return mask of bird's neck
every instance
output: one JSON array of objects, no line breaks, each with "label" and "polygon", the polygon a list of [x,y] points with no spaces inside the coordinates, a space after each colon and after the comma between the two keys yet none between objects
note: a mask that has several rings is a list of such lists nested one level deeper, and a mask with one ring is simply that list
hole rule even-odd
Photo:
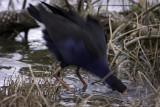
[{"label": "bird's neck", "polygon": [[[93,61],[92,65],[91,63],[90,66],[87,67],[87,71],[88,70],[92,73],[96,75],[102,79],[107,75],[112,72],[110,71],[107,60],[96,60],[98,61]],[[115,78],[116,77],[112,74],[104,81],[109,85],[113,84],[114,81],[113,81]]]},{"label": "bird's neck", "polygon": [[[93,61],[91,65],[90,63],[89,67],[88,65],[86,69],[98,76],[102,79],[107,75],[111,73],[110,69],[109,68],[107,60],[103,60],[103,59],[101,60]],[[125,92],[127,89],[127,87],[123,84],[121,80],[120,80],[115,76],[112,74],[106,79],[105,78],[105,82],[110,86],[112,90],[116,90],[120,92]]]}]

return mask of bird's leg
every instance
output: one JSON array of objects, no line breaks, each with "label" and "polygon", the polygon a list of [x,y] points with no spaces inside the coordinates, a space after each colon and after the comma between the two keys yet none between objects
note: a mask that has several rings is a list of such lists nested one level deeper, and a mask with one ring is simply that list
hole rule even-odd
[{"label": "bird's leg", "polygon": [[55,70],[54,74],[56,78],[66,89],[70,91],[71,89],[60,77],[60,72],[62,68],[60,67],[59,67]]},{"label": "bird's leg", "polygon": [[87,84],[82,77],[79,72],[80,68],[81,67],[77,67],[76,72],[76,74],[83,84],[83,85],[87,87]]}]

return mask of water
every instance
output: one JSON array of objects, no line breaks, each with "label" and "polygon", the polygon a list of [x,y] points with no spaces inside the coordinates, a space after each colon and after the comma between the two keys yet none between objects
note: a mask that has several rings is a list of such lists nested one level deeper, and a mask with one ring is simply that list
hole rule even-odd
[{"label": "water", "polygon": [[[31,64],[36,72],[41,70],[36,68],[39,68],[37,67],[42,65],[44,66],[48,65],[50,60],[49,59],[51,58],[47,57],[47,56],[51,54],[47,49],[45,46],[45,42],[42,37],[41,30],[42,29],[34,29],[29,31],[29,40],[28,44],[26,44],[22,41],[22,37],[20,36],[18,36],[14,39],[16,40],[8,40],[2,37],[0,39],[0,50],[1,48],[0,57],[0,74],[1,72],[0,79],[0,83],[1,87],[3,84],[3,80],[8,77],[13,73],[17,74],[17,75],[21,74],[25,74],[26,72],[24,68],[28,68],[28,64]],[[23,35],[23,33],[20,34]]]},{"label": "water", "polygon": [[[45,70],[43,68],[45,67],[48,72],[51,68],[51,66],[54,62],[55,61],[53,56],[51,52],[46,48],[45,43],[45,42],[42,37],[41,28],[36,28],[38,29],[33,29],[29,31],[28,39],[28,43],[27,44],[21,40],[24,35],[23,33],[21,33],[21,36],[17,36],[14,40],[8,40],[1,37],[0,38],[0,66],[0,85],[1,87],[4,83],[4,79],[6,78],[6,79],[10,77],[11,74],[12,76],[12,80],[16,80],[16,77],[19,75],[24,76],[22,77],[27,78],[31,76],[29,71],[28,64],[30,64],[32,68],[35,75],[35,76],[39,74],[40,73],[44,73]],[[66,91],[66,89],[62,89],[62,90],[59,97],[59,103],[56,105],[71,106],[72,106],[76,104],[76,99],[80,96],[85,98],[92,94],[103,95],[109,95],[117,98],[121,98],[120,94],[118,92],[114,92],[106,85],[100,83],[92,84],[90,84],[98,80],[98,78],[97,78],[91,74],[83,70],[80,71],[80,72],[84,78],[88,85],[87,89],[83,90],[83,85],[75,74],[75,68],[71,69],[70,68],[66,68],[64,74],[65,75],[64,80],[73,90],[74,91]],[[55,80],[55,78],[52,79]]]},{"label": "water", "polygon": [[[17,36],[14,40],[7,40],[1,37],[0,38],[0,85],[1,87],[4,83],[4,79],[9,77],[10,75],[14,74],[12,78],[14,80],[16,79],[16,75],[23,75],[24,77],[28,77],[30,73],[29,70],[28,65],[29,63],[32,67],[33,71],[36,73],[43,73],[44,71],[44,67],[48,70],[50,70],[51,66],[54,62],[55,61],[53,55],[52,57],[52,53],[47,50],[44,39],[42,37],[41,28],[36,28],[38,29],[33,29],[29,31],[28,39],[28,43],[27,44],[21,40],[24,35],[23,33],[21,33],[21,36]],[[133,82],[125,80],[123,80],[124,82],[128,87],[130,91],[128,95],[122,95],[117,92],[113,92],[110,88],[107,87],[107,85],[97,83],[97,84],[92,85],[91,83],[96,82],[94,81],[99,80],[89,73],[84,71],[80,71],[82,75],[85,79],[88,84],[88,86],[86,90],[84,92],[82,83],[79,80],[75,75],[74,69],[66,69],[65,74],[66,75],[64,79],[74,91],[73,92],[69,92],[64,89],[62,91],[60,95],[60,100],[59,104],[61,105],[68,106],[74,106],[76,101],[75,101],[79,95],[86,96],[88,96],[92,94],[105,95],[109,95],[115,98],[124,99],[130,101],[131,103],[135,96],[135,90],[137,90],[137,86]],[[1,3],[2,8],[1,9],[1,10],[5,10],[8,2],[7,0],[3,0]],[[145,91],[144,91],[142,86],[139,86],[138,89],[141,93],[145,95]],[[20,10],[22,1],[19,3],[14,2],[19,6],[15,7]],[[116,103],[113,103],[113,106],[120,106]],[[104,4],[104,2],[99,2],[99,4]],[[35,1],[36,5],[37,1]],[[119,10],[121,9],[117,9],[115,10]],[[116,1],[115,4],[117,3]]]}]

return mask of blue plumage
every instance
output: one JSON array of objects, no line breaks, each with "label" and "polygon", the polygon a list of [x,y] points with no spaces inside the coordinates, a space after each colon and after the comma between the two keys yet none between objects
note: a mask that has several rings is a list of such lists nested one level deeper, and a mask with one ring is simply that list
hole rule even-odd
[{"label": "blue plumage", "polygon": [[[69,65],[74,65],[85,68],[87,70],[95,74],[101,78],[105,77],[109,72],[110,74],[110,70],[108,66],[106,51],[106,44],[104,32],[102,27],[96,19],[89,15],[88,16],[86,20],[84,19],[76,13],[74,9],[68,4],[67,0],[66,0],[68,11],[60,8],[57,6],[53,7],[45,3],[40,4],[36,7],[35,7],[31,5],[28,9],[29,13],[37,20],[44,24],[46,28],[43,32],[44,34],[44,38],[46,41],[46,45],[50,51],[52,51],[57,59],[57,60],[61,62],[61,66],[62,68]],[[113,90],[118,90],[119,92],[123,92],[127,89],[125,85],[116,77],[112,74],[105,80],[108,84]],[[47,11],[42,4],[49,8],[52,12]]]}]

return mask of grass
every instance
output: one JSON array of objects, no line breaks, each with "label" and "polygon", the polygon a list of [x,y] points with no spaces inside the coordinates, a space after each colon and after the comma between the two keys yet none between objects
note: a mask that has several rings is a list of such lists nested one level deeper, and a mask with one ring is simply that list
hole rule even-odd
[{"label": "grass", "polygon": [[[137,107],[160,107],[160,86],[159,88],[160,79],[159,58],[160,60],[159,37],[159,17],[156,16],[157,13],[149,7],[145,7],[145,4],[141,2],[141,7],[135,7],[136,10],[133,9],[130,13],[124,13],[122,20],[125,19],[125,22],[122,21],[120,16],[112,12],[108,12],[109,17],[103,17],[100,21],[104,23],[105,33],[110,32],[109,41],[107,45],[108,49],[107,54],[109,55],[110,67],[112,71],[118,71],[117,76],[123,80],[128,81],[124,83],[126,83],[130,90],[127,94],[120,94],[115,92],[115,94],[106,93],[106,94],[95,93],[88,95],[76,94],[74,98],[62,99],[61,94],[65,92],[63,88],[56,80],[53,80],[53,73],[49,72],[46,69],[44,72],[45,75],[41,74],[37,79],[30,65],[29,69],[31,77],[27,79],[21,76],[17,76],[16,80],[12,80],[12,75],[8,78],[4,80],[4,85],[0,89],[0,107],[43,107],[66,106],[70,105],[60,104],[64,101],[74,105],[71,106],[87,107],[85,106],[96,106],[109,107],[115,106],[126,107],[130,106]],[[91,8],[91,3],[89,3],[89,9],[79,9],[84,11],[79,13],[83,14],[84,12],[95,13],[93,8]],[[144,12],[146,16],[150,14],[155,18],[153,23],[151,18],[143,18]],[[100,8],[102,7],[99,7],[98,15],[101,16]],[[115,21],[120,21],[120,24]],[[81,6],[77,8],[82,8]],[[146,23],[149,22],[149,24]]]},{"label": "grass", "polygon": [[[72,99],[69,98],[69,97],[65,99],[61,99],[61,95],[63,88],[58,82],[52,79],[53,76],[51,72],[48,76],[44,75],[42,75],[38,78],[35,77],[31,67],[29,64],[29,70],[31,74],[32,77],[28,79],[24,79],[23,77],[19,76],[18,75],[15,81],[12,80],[12,76],[11,76],[3,82],[7,85],[4,85],[0,90],[0,107],[47,107],[64,106],[62,103],[62,105],[59,103],[63,100],[67,100],[68,104],[71,103],[70,100],[75,104],[72,105],[81,107],[92,106],[101,106],[105,107],[112,106],[119,106],[126,107],[131,106],[135,107],[144,106],[150,107],[155,106],[160,106],[160,88],[158,87],[153,86],[151,82],[142,72],[138,71],[136,82],[135,86],[132,86],[132,84],[130,84],[131,88],[130,89],[134,87],[136,89],[133,89],[133,93],[124,94],[116,93],[114,94],[120,94],[115,96],[111,96],[109,93],[103,94],[98,93],[94,93],[90,95],[81,95],[80,93]],[[67,93],[66,96],[67,97]]]}]

